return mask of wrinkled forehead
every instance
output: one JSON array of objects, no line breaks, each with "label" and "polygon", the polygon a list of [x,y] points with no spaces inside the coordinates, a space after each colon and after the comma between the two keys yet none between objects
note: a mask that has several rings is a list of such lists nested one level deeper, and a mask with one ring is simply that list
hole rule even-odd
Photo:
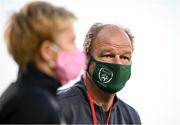
[{"label": "wrinkled forehead", "polygon": [[101,30],[97,35],[96,39],[95,40],[92,44],[92,46],[96,44],[102,44],[100,45],[106,44],[113,45],[115,44],[119,46],[124,45],[132,46],[131,45],[131,41],[129,37],[124,30],[116,26],[112,25],[108,25],[106,26],[102,29]]},{"label": "wrinkled forehead", "polygon": [[104,25],[104,26],[97,35],[98,38],[111,37],[114,35],[120,36],[118,37],[120,38],[124,38],[129,39],[130,42],[129,36],[127,34],[123,29],[123,28],[120,27],[112,24],[106,24],[108,25]]},{"label": "wrinkled forehead", "polygon": [[125,51],[130,51],[131,53],[132,49],[132,46],[131,41],[129,37],[124,30],[116,26],[110,25],[109,25],[105,27],[98,33],[96,38],[92,44],[92,51],[93,53],[98,51],[98,52],[102,50],[106,49],[118,52],[118,53],[127,50]]}]

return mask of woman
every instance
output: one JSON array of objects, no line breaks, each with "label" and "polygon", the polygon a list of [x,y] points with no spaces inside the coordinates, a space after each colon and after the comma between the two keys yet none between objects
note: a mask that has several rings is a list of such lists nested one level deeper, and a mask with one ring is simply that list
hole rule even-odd
[{"label": "woman", "polygon": [[76,17],[69,11],[64,8],[59,8],[45,2],[32,2],[25,6],[18,12],[12,15],[9,21],[5,31],[5,37],[8,49],[13,58],[19,66],[20,69],[17,80],[11,84],[9,88],[5,91],[0,100],[0,123],[59,123],[62,121],[59,119],[58,108],[59,108],[56,101],[56,89],[70,80],[76,77],[79,73],[81,69],[84,65],[84,56],[76,47],[74,42],[75,36],[73,28],[73,23]]}]

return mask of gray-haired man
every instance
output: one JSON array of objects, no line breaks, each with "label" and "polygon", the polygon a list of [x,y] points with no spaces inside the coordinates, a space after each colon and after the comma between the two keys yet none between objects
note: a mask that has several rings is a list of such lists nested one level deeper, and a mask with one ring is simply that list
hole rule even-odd
[{"label": "gray-haired man", "polygon": [[82,79],[71,88],[65,91],[59,92],[59,104],[61,108],[61,118],[65,123],[72,124],[141,124],[139,116],[135,109],[125,103],[121,100],[117,98],[116,93],[121,90],[129,79],[131,74],[131,57],[133,50],[133,37],[128,30],[120,26],[112,24],[105,24],[97,23],[92,26],[88,32],[85,39],[84,44],[84,50],[86,54],[87,58],[87,68],[85,73],[82,77]]}]

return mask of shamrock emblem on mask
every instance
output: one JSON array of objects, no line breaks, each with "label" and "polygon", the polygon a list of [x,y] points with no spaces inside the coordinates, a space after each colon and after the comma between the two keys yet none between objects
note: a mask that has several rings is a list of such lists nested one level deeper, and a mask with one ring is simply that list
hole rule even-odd
[{"label": "shamrock emblem on mask", "polygon": [[102,83],[106,83],[110,82],[113,77],[113,72],[110,70],[106,68],[101,68],[99,71],[99,79]]}]

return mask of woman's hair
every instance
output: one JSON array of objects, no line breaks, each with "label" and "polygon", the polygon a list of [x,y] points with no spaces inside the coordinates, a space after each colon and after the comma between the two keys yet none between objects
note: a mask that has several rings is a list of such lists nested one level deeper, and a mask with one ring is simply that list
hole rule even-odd
[{"label": "woman's hair", "polygon": [[20,67],[25,68],[30,64],[34,64],[35,62],[35,58],[38,52],[38,50],[43,41],[47,40],[51,42],[53,42],[56,34],[61,32],[68,28],[68,27],[72,25],[73,22],[76,18],[74,14],[62,7],[57,7],[50,4],[46,2],[42,2],[38,1],[39,2],[32,2],[23,7],[19,12],[13,14],[8,21],[5,30],[5,39],[7,46],[8,50],[14,59],[18,64]]}]

